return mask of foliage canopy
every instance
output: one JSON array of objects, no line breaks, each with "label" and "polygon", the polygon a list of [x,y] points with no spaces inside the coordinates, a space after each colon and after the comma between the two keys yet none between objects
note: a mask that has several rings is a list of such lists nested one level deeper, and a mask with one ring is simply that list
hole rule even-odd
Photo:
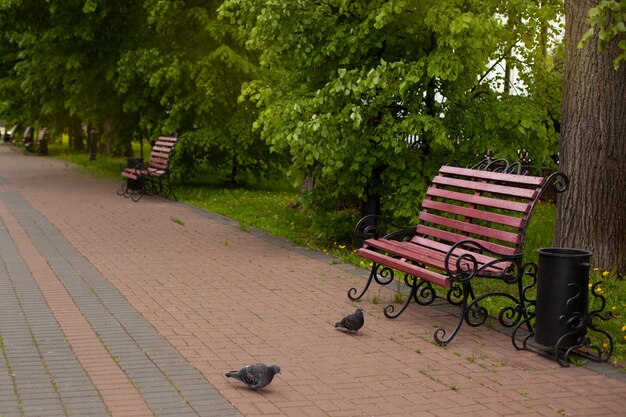
[{"label": "foliage canopy", "polygon": [[[336,207],[339,202],[362,201],[375,194],[383,194],[386,210],[407,221],[416,215],[416,198],[423,190],[425,180],[443,163],[459,160],[463,163],[475,160],[490,149],[498,156],[516,157],[517,149],[529,149],[538,165],[548,162],[551,154],[556,153],[561,76],[554,64],[560,60],[555,38],[557,30],[548,26],[560,12],[560,3],[521,1],[497,2],[446,0],[439,1],[381,0],[354,2],[339,0],[322,2],[281,0],[226,0],[220,8],[221,17],[245,29],[248,49],[258,53],[266,76],[244,84],[242,95],[260,109],[255,125],[273,150],[289,152],[292,158],[291,175],[297,182],[304,176],[314,176],[318,181],[311,197],[321,207]],[[510,95],[512,78],[501,70],[504,65],[517,72],[517,84],[525,88]]]},{"label": "foliage canopy", "polygon": [[463,164],[479,160],[486,151],[516,160],[518,150],[527,149],[537,167],[549,164],[557,149],[560,116],[561,72],[560,26],[561,2],[554,0],[486,0],[370,0],[358,2],[343,0],[224,0],[109,2],[101,0],[0,0],[0,90],[2,94],[2,118],[6,121],[49,126],[81,136],[81,125],[99,128],[108,151],[127,152],[130,141],[175,132],[183,136],[177,162],[188,174],[204,163],[228,168],[232,182],[243,169],[260,174],[289,157],[286,170],[295,184],[312,177],[317,183],[305,200],[320,210],[355,207],[374,196],[381,196],[386,213],[410,222],[425,184],[440,164],[456,161]]}]

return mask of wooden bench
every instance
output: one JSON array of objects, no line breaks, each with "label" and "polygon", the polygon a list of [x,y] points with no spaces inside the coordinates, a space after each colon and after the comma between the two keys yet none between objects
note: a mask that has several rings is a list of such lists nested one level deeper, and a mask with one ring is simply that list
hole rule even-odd
[{"label": "wooden bench", "polygon": [[[22,136],[22,143],[24,147],[28,150],[33,144],[33,135],[32,128],[33,127],[30,126],[26,127]],[[14,138],[13,144],[17,144],[17,138]]]},{"label": "wooden bench", "polygon": [[44,127],[39,130],[36,140],[33,141],[32,132],[32,128],[28,135],[28,140],[26,140],[27,136],[25,133],[24,137],[24,141],[23,141],[25,149],[31,152],[39,151],[40,155],[46,155],[48,150],[46,136],[47,128]]},{"label": "wooden bench", "polygon": [[[502,310],[499,319],[504,326],[512,327],[526,316],[525,289],[522,282],[526,267],[522,264],[524,240],[528,224],[535,206],[548,184],[553,184],[557,191],[562,192],[567,188],[568,180],[565,175],[556,172],[547,178],[519,174],[520,164],[510,164],[505,160],[486,160],[470,168],[442,166],[428,189],[419,214],[419,224],[415,227],[402,227],[394,225],[377,216],[366,216],[358,222],[355,233],[364,238],[363,246],[357,251],[360,256],[373,262],[369,277],[362,291],[357,296],[357,288],[350,288],[347,296],[354,301],[361,299],[373,281],[383,286],[394,282],[394,270],[404,275],[404,282],[411,290],[400,311],[394,315],[394,305],[385,306],[384,314],[389,318],[397,318],[413,300],[420,305],[429,305],[437,296],[433,284],[447,290],[447,302],[460,307],[460,316],[454,330],[446,337],[446,330],[438,327],[433,335],[437,344],[446,344],[454,338],[464,321],[473,326],[482,325],[488,317],[487,310],[479,304],[484,298],[499,296],[507,298],[513,305]],[[476,278],[496,279],[512,286],[515,294],[496,292],[476,296],[471,283]],[[381,237],[384,229],[395,230]]]},{"label": "wooden bench", "polygon": [[48,128],[44,127],[39,130],[37,138],[35,142],[35,147],[40,155],[47,155],[48,153],[48,138],[46,137]]},{"label": "wooden bench", "polygon": [[174,137],[160,136],[155,142],[151,149],[150,160],[146,163],[139,160],[135,166],[128,166],[122,170],[122,176],[127,180],[118,191],[119,194],[136,202],[140,200],[145,193],[159,195],[177,200],[170,183],[170,166],[171,158],[179,138]]},{"label": "wooden bench", "polygon": [[5,131],[3,138],[3,142],[6,143],[10,143],[14,137],[15,135],[15,133],[18,127],[18,126],[16,123],[9,131]]}]

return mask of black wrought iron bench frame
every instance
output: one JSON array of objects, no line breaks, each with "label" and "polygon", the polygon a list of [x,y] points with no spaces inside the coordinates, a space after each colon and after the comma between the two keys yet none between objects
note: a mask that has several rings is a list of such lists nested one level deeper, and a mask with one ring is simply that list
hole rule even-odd
[{"label": "black wrought iron bench frame", "polygon": [[122,170],[122,176],[127,179],[116,193],[137,202],[146,194],[159,195],[177,201],[170,179],[171,166],[171,159],[178,141],[177,137],[162,136],[157,139],[152,147],[150,161],[146,163],[140,160],[133,167],[127,167]]},{"label": "black wrought iron bench frame", "polygon": [[[501,297],[512,303],[500,311],[498,319],[504,327],[513,327],[526,318],[526,309],[529,303],[528,292],[536,283],[536,265],[532,263],[523,264],[523,248],[525,235],[534,207],[549,184],[558,192],[566,191],[570,179],[558,171],[547,178],[524,175],[520,163],[510,163],[503,159],[493,160],[488,158],[466,169],[443,165],[433,182],[422,205],[419,225],[410,227],[396,225],[379,216],[371,215],[363,218],[356,224],[355,237],[365,242],[358,252],[360,256],[373,262],[368,279],[360,293],[355,287],[348,290],[348,298],[353,301],[361,300],[373,282],[385,287],[395,281],[395,270],[403,275],[403,282],[409,289],[409,294],[400,310],[394,314],[395,307],[391,303],[384,308],[385,317],[392,319],[399,317],[412,301],[420,305],[429,305],[438,297],[433,284],[443,288],[447,302],[460,308],[458,321],[450,333],[439,327],[434,332],[435,343],[442,345],[449,343],[456,335],[464,322],[473,327],[483,325],[489,316],[481,301],[491,297]],[[476,295],[472,283],[477,278],[498,280],[514,287],[515,295],[499,291]],[[512,210],[522,217],[515,217],[500,212]],[[503,224],[516,231],[503,232]]]}]

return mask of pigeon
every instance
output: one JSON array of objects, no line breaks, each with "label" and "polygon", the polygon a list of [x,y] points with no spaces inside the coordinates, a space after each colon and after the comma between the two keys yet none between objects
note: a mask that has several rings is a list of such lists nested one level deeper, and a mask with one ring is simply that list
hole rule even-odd
[{"label": "pigeon", "polygon": [[275,374],[282,372],[278,365],[268,366],[262,363],[258,363],[256,364],[248,365],[238,371],[231,371],[226,373],[224,376],[234,378],[243,382],[250,388],[254,390],[257,390],[265,387],[271,383]]},{"label": "pigeon", "polygon": [[344,330],[357,333],[356,332],[363,326],[364,322],[363,309],[357,308],[354,314],[350,314],[345,317],[339,322],[334,326],[340,330]]}]

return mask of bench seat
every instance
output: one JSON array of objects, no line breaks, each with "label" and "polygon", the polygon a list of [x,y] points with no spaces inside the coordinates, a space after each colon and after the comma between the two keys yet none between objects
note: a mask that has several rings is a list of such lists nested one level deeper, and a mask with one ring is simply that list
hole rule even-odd
[{"label": "bench seat", "polygon": [[[446,244],[417,237],[410,241],[401,241],[385,239],[369,239],[364,242],[364,246],[358,250],[359,256],[380,263],[391,266],[401,271],[446,288],[450,288],[452,284],[450,277],[443,272],[435,272],[446,270],[446,257],[453,246]],[[496,258],[467,250],[458,249],[450,257],[447,269],[455,275],[459,272],[456,263],[460,255],[469,254],[477,259],[479,268],[495,262]],[[482,273],[494,276],[501,274],[503,270],[511,265],[510,263],[502,263],[495,266],[486,268]],[[464,266],[469,269],[472,265],[467,261]],[[432,269],[424,269],[426,267]]]}]

